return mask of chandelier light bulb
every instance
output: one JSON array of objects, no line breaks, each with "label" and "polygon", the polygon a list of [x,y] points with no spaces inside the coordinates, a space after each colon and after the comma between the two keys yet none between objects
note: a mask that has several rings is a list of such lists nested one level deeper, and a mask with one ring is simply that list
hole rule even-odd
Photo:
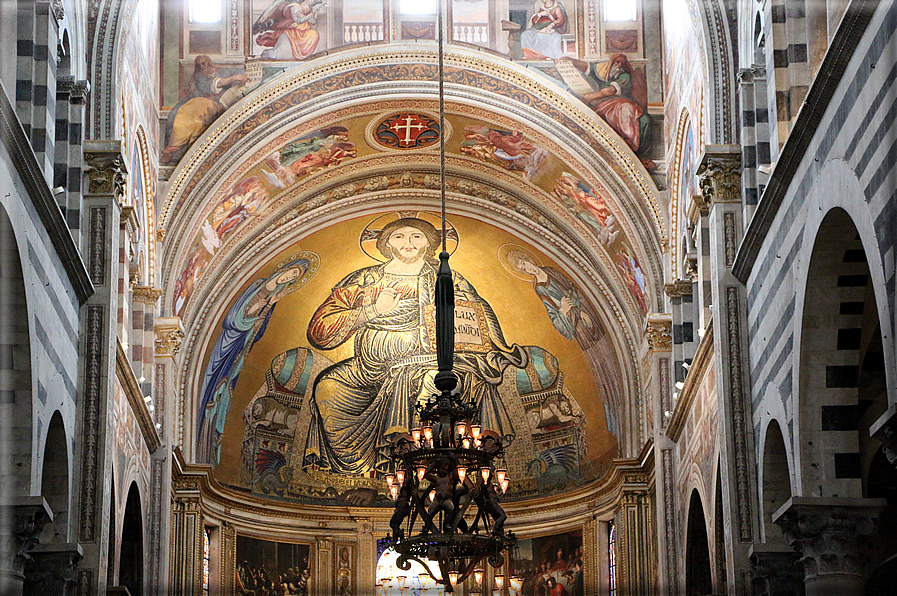
[{"label": "chandelier light bulb", "polygon": [[463,484],[465,480],[467,472],[467,468],[463,466],[459,466],[457,470],[458,477],[460,482]]},{"label": "chandelier light bulb", "polygon": [[478,588],[482,583],[484,575],[484,571],[481,569],[476,569],[474,572],[474,579],[477,586]]},{"label": "chandelier light bulb", "polygon": [[405,475],[405,471],[404,469],[400,469],[396,471],[396,483],[399,485],[404,485]]},{"label": "chandelier light bulb", "polygon": [[496,469],[496,477],[499,483],[503,482],[506,478],[507,470],[503,468],[500,468]]},{"label": "chandelier light bulb", "polygon": [[487,467],[484,467],[480,469],[480,470],[484,483],[488,482],[490,474],[491,474],[491,468]]},{"label": "chandelier light bulb", "polygon": [[481,433],[482,427],[479,425],[472,425],[471,428],[471,433],[472,437],[476,440],[478,440]]}]

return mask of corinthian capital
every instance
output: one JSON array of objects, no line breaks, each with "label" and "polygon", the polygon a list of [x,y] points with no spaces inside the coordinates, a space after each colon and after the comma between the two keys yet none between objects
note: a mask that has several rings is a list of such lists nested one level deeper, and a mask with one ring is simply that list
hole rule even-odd
[{"label": "corinthian capital", "polygon": [[671,332],[672,326],[672,318],[670,314],[650,314],[648,317],[645,331],[649,349],[653,351],[670,351],[672,347],[672,336]]},{"label": "corinthian capital", "polygon": [[708,205],[715,203],[741,202],[741,166],[740,153],[706,153],[698,170],[697,174],[703,200]]},{"label": "corinthian capital", "polygon": [[173,356],[177,354],[181,346],[184,334],[179,317],[155,318],[155,352],[156,356]]},{"label": "corinthian capital", "polygon": [[[773,517],[773,521],[782,528],[785,537],[793,548],[800,552],[806,582],[831,582],[841,584],[845,582],[863,584],[871,558],[872,538],[877,529],[879,514],[887,507],[886,499],[865,499],[810,497],[792,497]],[[833,591],[830,593],[850,593],[845,591]]]},{"label": "corinthian capital", "polygon": [[120,141],[85,141],[84,146],[85,171],[89,178],[88,194],[95,195],[113,195],[119,202],[123,198],[127,176],[127,168],[122,154]]}]

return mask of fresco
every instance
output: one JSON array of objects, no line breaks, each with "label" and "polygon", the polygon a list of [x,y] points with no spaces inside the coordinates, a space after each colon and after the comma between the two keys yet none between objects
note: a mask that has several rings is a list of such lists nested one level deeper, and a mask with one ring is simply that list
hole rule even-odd
[{"label": "fresco", "polygon": [[248,220],[256,217],[275,193],[292,185],[302,178],[318,170],[338,165],[344,160],[356,156],[355,144],[349,139],[346,126],[333,126],[306,134],[269,155],[257,166],[231,186],[229,191],[216,201],[210,213],[200,225],[200,229],[187,253],[186,264],[176,281],[173,302],[173,311],[179,316],[196,282],[213,256],[227,239]]},{"label": "fresco", "polygon": [[194,70],[180,91],[180,99],[170,110],[165,128],[164,145],[160,161],[164,165],[171,165],[177,163],[191,146],[226,109],[235,103],[258,83],[250,84],[249,79],[243,67],[223,67],[212,61],[211,56],[199,55],[194,60]]},{"label": "fresco", "polygon": [[518,541],[519,555],[518,569],[514,569],[523,579],[521,594],[525,596],[584,596],[584,586],[583,540],[581,529],[561,534]]},{"label": "fresco", "polygon": [[530,180],[544,170],[547,152],[533,143],[520,132],[504,130],[482,126],[466,126],[464,138],[459,149],[462,154],[478,158],[486,162],[498,165],[506,170],[522,172],[525,179]]},{"label": "fresco", "polygon": [[602,186],[591,187],[565,171],[557,180],[554,187],[554,193],[586,227],[592,230],[599,241],[612,254],[618,270],[623,277],[631,294],[639,306],[642,313],[647,313],[647,282],[645,274],[634,255],[634,251],[620,231],[615,218],[608,210],[607,202],[610,197],[609,192]]},{"label": "fresco", "polygon": [[609,61],[592,64],[584,61],[565,57],[556,61],[555,66],[558,72],[571,91],[584,102],[612,128],[619,135],[632,151],[637,153],[648,146],[650,139],[650,117],[648,113],[648,98],[647,81],[644,72],[634,67],[625,54],[614,54]]},{"label": "fresco", "polygon": [[[390,436],[411,429],[415,404],[435,392],[434,250],[438,242],[438,216],[423,212],[387,213],[368,221],[353,220],[302,240],[302,249],[244,289],[220,324],[221,330],[207,359],[199,413],[199,453],[215,466],[218,481],[265,494],[311,501],[336,499],[362,506],[387,499],[380,478],[387,471]],[[604,386],[620,380],[596,382],[592,371],[616,375],[596,351],[605,338],[595,313],[560,270],[528,246],[518,247],[551,270],[557,287],[564,283],[569,298],[560,307],[571,322],[561,334],[546,311],[545,297],[533,291],[533,281],[519,272],[512,276],[500,247],[513,244],[508,233],[459,217],[450,228],[448,248],[455,254],[456,338],[455,369],[465,394],[477,406],[480,423],[513,441],[508,453],[509,473],[519,481],[512,484],[511,494],[526,496],[567,489],[595,476],[616,453],[617,406],[604,404]],[[327,255],[315,273],[311,274],[317,254]],[[343,244],[350,234],[358,239],[354,247]],[[579,310],[573,314],[567,304],[575,300]],[[576,396],[589,396],[583,404]]]},{"label": "fresco", "polygon": [[326,8],[324,0],[275,0],[269,3],[257,1],[253,2],[253,12],[260,6],[268,5],[256,19],[252,27],[255,47],[261,48],[261,57],[274,60],[304,60],[317,51],[321,38],[318,28],[319,18],[321,21]]},{"label": "fresco", "polygon": [[312,584],[312,571],[310,563],[310,545],[284,543],[263,540],[237,535],[236,540],[236,567],[234,591],[237,596],[262,596],[307,595]]}]

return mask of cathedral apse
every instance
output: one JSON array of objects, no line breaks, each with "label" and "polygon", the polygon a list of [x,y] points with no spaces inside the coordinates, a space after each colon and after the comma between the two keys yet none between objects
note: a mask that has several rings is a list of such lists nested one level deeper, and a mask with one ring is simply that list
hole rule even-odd
[{"label": "cathedral apse", "polygon": [[[440,224],[436,213],[392,212],[345,221],[308,236],[276,258],[242,289],[219,321],[206,357],[197,422],[200,457],[212,463],[217,481],[241,491],[309,502],[344,502],[363,505],[389,502],[381,478],[387,472],[390,437],[411,430],[416,404],[432,395],[436,367],[433,293]],[[596,312],[570,277],[549,258],[506,231],[460,216],[450,216],[447,234],[455,283],[456,327],[455,370],[466,398],[476,405],[481,424],[512,443],[507,453],[512,499],[566,490],[601,475],[616,454],[623,399],[610,388],[620,386],[612,345]]]}]

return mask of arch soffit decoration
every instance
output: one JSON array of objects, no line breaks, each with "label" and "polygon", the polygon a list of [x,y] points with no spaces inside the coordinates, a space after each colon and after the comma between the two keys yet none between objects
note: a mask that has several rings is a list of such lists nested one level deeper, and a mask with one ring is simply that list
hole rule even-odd
[{"label": "arch soffit decoration", "polygon": [[[167,230],[161,259],[168,309],[173,291],[172,277],[180,272],[183,257],[216,193],[249,167],[238,158],[271,144],[279,131],[292,128],[293,137],[326,126],[331,104],[356,104],[356,112],[380,96],[393,100],[398,92],[432,103],[435,53],[417,50],[369,55],[351,52],[296,68],[253,92],[201,137],[175,171],[160,217],[160,227]],[[523,131],[549,146],[564,164],[583,164],[571,169],[587,183],[602,184],[610,190],[623,227],[653,286],[648,293],[653,309],[662,299],[661,252],[666,246],[664,213],[659,209],[656,190],[639,162],[598,116],[571,101],[571,96],[553,84],[534,79],[531,72],[504,61],[461,52],[447,56],[449,87],[447,113],[469,116],[478,109],[483,120]],[[642,318],[607,254],[585,228],[551,194],[502,169],[461,157],[449,156],[449,176],[484,184],[511,198],[520,208],[514,210],[476,196],[453,193],[451,210],[459,214],[475,213],[537,245],[557,248],[546,251],[573,276],[606,319],[624,371],[630,404],[640,403],[638,354],[641,350]],[[312,198],[362,179],[396,169],[396,154],[378,154],[348,161],[341,166],[312,175],[271,199],[269,214],[243,230],[216,257],[203,279],[226,278],[243,283],[271,255],[327,223],[388,208],[390,195],[355,195],[332,205],[313,205]],[[188,364],[181,379],[181,388],[193,387],[199,376],[200,349],[210,341],[207,322],[222,316],[229,290],[200,282],[183,317],[188,331],[183,356]],[[369,75],[378,68],[417,69],[419,81],[398,83]],[[437,153],[423,151],[408,160],[407,168],[429,173],[437,172]],[[492,85],[518,93],[511,101],[491,89],[483,91],[470,83],[471,72],[482,77],[491,76]],[[633,440],[638,440],[642,414],[640,409],[629,414]],[[326,83],[335,73],[356,79],[344,89]],[[435,208],[438,193],[431,191],[420,207]],[[252,150],[236,152],[231,150],[237,141]],[[545,108],[551,108],[553,118],[545,118]],[[260,150],[256,164],[269,153]]]},{"label": "arch soffit decoration", "polygon": [[[221,189],[223,176],[241,166],[227,152],[237,141],[257,147],[274,131],[301,118],[291,106],[307,102],[312,92],[304,83],[310,81],[321,87],[322,77],[330,77],[342,68],[344,73],[355,78],[368,76],[372,64],[387,68],[393,66],[410,71],[416,68],[395,63],[396,52],[385,55],[360,55],[333,62],[321,61],[316,67],[300,67],[298,73],[277,79],[254,93],[221,119],[222,123],[206,133],[182,162],[174,176],[160,216],[160,228],[168,228],[162,264],[167,276],[176,274],[183,250],[198,228],[202,210],[209,202],[190,200],[194,196],[208,197]],[[644,171],[598,117],[572,104],[567,94],[534,80],[523,68],[462,54],[450,56],[449,63],[463,64],[466,69],[454,68],[459,77],[471,71],[471,64],[486,74],[514,74],[512,83],[493,78],[519,93],[530,106],[500,98],[502,110],[515,110],[529,122],[545,122],[544,113],[537,108],[551,107],[557,116],[566,121],[552,131],[579,150],[562,157],[574,162],[590,159],[589,169],[597,171],[576,172],[586,181],[604,182],[623,205],[615,214],[634,215],[620,221],[638,255],[658,287],[662,277],[658,245],[663,249],[666,243],[664,215],[658,207],[655,190]],[[433,52],[405,52],[420,70],[420,62],[433,62]],[[356,93],[355,101],[370,101],[368,88]],[[547,193],[537,190],[531,193],[550,205],[552,200],[545,200]],[[570,124],[581,132],[580,137],[573,136],[563,124]],[[432,97],[433,89],[422,86],[420,93]],[[595,151],[589,151],[582,140],[585,135]],[[315,97],[315,106],[324,103],[327,99]],[[332,90],[320,88],[319,95],[329,94]],[[594,158],[595,152],[603,154],[604,160]],[[267,119],[267,124],[256,123],[259,118]],[[528,87],[539,91],[542,95],[533,94]],[[401,90],[407,93],[408,87],[406,83]],[[534,136],[545,136],[540,130]],[[655,288],[656,299],[661,293]]]},{"label": "arch soffit decoration", "polygon": [[89,45],[87,49],[87,68],[92,90],[87,107],[85,136],[90,139],[115,139],[115,102],[119,92],[117,83],[119,78],[117,70],[121,65],[118,57],[123,50],[123,38],[122,31],[127,31],[137,0],[99,0],[88,4],[87,25],[87,38]]},{"label": "arch soffit decoration", "polygon": [[708,144],[724,145],[737,143],[739,138],[738,129],[738,99],[735,87],[735,66],[736,62],[738,25],[735,10],[728,10],[726,0],[687,0],[693,10],[697,10],[697,15],[701,23],[701,34],[707,60],[705,64],[705,85],[707,100],[704,108],[708,123],[705,132]]},{"label": "arch soffit decoration", "polygon": [[669,213],[670,223],[670,256],[671,270],[675,278],[678,268],[677,264],[683,255],[679,255],[680,230],[682,223],[680,219],[680,197],[678,191],[680,184],[682,173],[684,145],[688,130],[691,125],[691,118],[687,108],[683,108],[680,113],[675,134],[673,159],[668,187],[670,191],[670,209]]}]

